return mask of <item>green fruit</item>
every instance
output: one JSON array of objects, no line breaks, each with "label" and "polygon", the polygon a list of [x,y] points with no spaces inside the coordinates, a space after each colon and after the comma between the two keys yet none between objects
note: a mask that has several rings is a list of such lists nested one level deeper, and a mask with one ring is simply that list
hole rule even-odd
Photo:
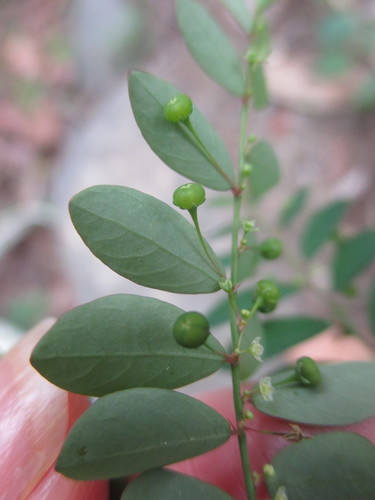
[{"label": "green fruit", "polygon": [[263,258],[270,260],[278,258],[281,254],[283,250],[283,246],[280,240],[276,238],[268,238],[262,242],[259,248],[260,248],[260,252]]},{"label": "green fruit", "polygon": [[191,99],[186,95],[177,95],[170,100],[163,108],[164,117],[169,121],[175,123],[186,120],[191,114],[193,110],[193,105]]},{"label": "green fruit", "polygon": [[316,362],[312,358],[305,356],[298,359],[296,363],[295,370],[298,380],[305,386],[315,387],[321,383],[321,372]]},{"label": "green fruit", "polygon": [[276,307],[278,303],[280,295],[279,289],[276,284],[272,281],[268,280],[259,280],[256,284],[254,295],[254,300],[261,299],[261,303],[258,310],[264,313],[268,313],[273,311]]},{"label": "green fruit", "polygon": [[210,333],[209,328],[209,323],[205,316],[198,312],[187,312],[178,317],[173,328],[173,334],[177,343],[185,347],[192,348],[198,347],[205,342]]},{"label": "green fruit", "polygon": [[173,195],[173,203],[180,208],[190,210],[199,206],[204,203],[205,199],[205,192],[204,188],[199,184],[193,183],[189,183],[183,185],[176,189]]}]

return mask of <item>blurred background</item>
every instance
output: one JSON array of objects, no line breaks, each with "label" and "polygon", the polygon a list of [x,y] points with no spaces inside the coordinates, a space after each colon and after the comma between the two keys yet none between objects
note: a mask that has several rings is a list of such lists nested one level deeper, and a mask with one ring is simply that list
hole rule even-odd
[{"label": "blurred background", "polygon": [[[132,67],[148,71],[173,84],[189,95],[217,128],[235,162],[239,124],[240,103],[207,77],[187,52],[177,26],[173,0],[0,0],[0,352],[5,352],[20,335],[46,316],[58,316],[74,306],[111,293],[144,293],[162,298],[188,309],[210,310],[218,297],[184,297],[143,289],[117,276],[93,257],[72,228],[68,213],[68,202],[73,194],[93,184],[120,184],[143,190],[171,204],[173,190],[185,180],[162,164],[143,140],[133,119],[127,93],[127,73]],[[263,237],[278,235],[284,240],[290,260],[298,261],[298,239],[307,217],[302,215],[293,227],[285,231],[275,228],[275,221],[288,198],[299,189],[308,189],[307,214],[337,199],[351,200],[340,230],[348,236],[375,225],[374,195],[375,173],[375,3],[371,0],[280,0],[268,11],[274,49],[266,68],[270,94],[270,106],[250,117],[250,132],[270,142],[276,151],[282,171],[281,182],[263,196],[258,204],[249,208],[249,216],[255,218]],[[208,193],[211,202],[202,215],[202,226],[208,236],[230,220],[230,210],[225,201],[213,212],[215,193]],[[239,29],[217,0],[202,0],[242,50],[246,47]],[[324,316],[327,312],[323,303],[303,294],[297,299],[288,299],[278,313],[282,315],[297,310]],[[351,317],[365,336],[369,330],[368,320],[363,316],[364,300],[359,296],[350,300]],[[313,275],[318,287],[328,288],[325,264],[330,255],[328,247],[314,264]],[[290,268],[280,262],[265,269],[268,276],[290,277]],[[368,288],[372,277],[370,267],[358,285]],[[221,252],[226,242],[218,241],[213,244]]]}]

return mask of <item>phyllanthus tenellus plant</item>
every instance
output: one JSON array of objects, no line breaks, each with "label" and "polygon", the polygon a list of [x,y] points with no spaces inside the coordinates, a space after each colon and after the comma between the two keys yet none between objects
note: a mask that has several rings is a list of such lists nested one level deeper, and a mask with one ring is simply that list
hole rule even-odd
[{"label": "phyllanthus tenellus plant", "polygon": [[[88,188],[74,196],[69,206],[72,223],[91,252],[116,273],[142,286],[180,294],[217,294],[221,297],[215,310],[207,317],[199,311],[186,311],[165,301],[145,296],[121,294],[104,297],[70,310],[57,321],[33,350],[30,363],[50,382],[68,391],[98,398],[73,426],[58,457],[56,471],[78,481],[137,476],[124,490],[121,500],[148,499],[235,499],[316,500],[373,498],[375,493],[375,451],[371,433],[355,426],[375,416],[375,362],[320,364],[306,354],[280,372],[259,377],[257,383],[242,386],[240,381],[255,375],[262,361],[323,330],[333,321],[348,329],[347,317],[337,318],[338,307],[332,307],[333,319],[302,316],[270,320],[280,301],[303,286],[268,278],[258,269],[260,262],[282,257],[283,245],[273,234],[257,243],[257,222],[250,216],[253,204],[278,182],[280,174],[275,153],[269,143],[248,134],[249,111],[262,109],[268,102],[264,66],[270,50],[266,12],[273,0],[257,0],[251,14],[242,0],[221,1],[241,29],[246,46],[242,56],[202,3],[195,0],[176,0],[176,12],[182,35],[192,56],[208,75],[241,102],[238,162],[234,168],[224,143],[189,95],[157,77],[137,70],[129,76],[129,95],[135,119],[146,142],[166,165],[188,179],[172,195],[170,205],[131,187],[101,185]],[[368,229],[347,240],[336,239],[332,268],[332,283],[335,294],[347,293],[354,279],[371,263],[375,232]],[[201,230],[198,215],[210,193],[206,189],[222,192],[232,199],[231,244],[229,263],[217,256]],[[310,259],[336,233],[347,204],[341,200],[313,214],[302,237],[301,252]],[[226,367],[230,369],[232,389],[226,393],[228,412],[211,400],[204,402],[175,390]],[[211,463],[212,472],[231,470],[232,480],[204,482],[197,468],[183,468],[184,459],[205,460],[220,456]],[[280,213],[280,227],[287,228],[302,208],[307,191],[298,191]],[[228,323],[228,345],[224,346],[215,338],[215,324]],[[163,468],[180,461],[181,468]],[[228,453],[219,455],[222,446]]]}]

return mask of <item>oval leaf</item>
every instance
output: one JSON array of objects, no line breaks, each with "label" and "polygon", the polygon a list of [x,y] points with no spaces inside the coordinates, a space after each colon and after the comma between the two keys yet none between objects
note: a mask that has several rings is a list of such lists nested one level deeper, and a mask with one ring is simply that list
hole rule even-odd
[{"label": "oval leaf", "polygon": [[281,212],[279,222],[282,227],[289,227],[291,224],[301,211],[305,205],[308,197],[309,192],[307,188],[300,188],[290,197],[286,204],[283,208]]},{"label": "oval leaf", "polygon": [[250,192],[255,199],[258,199],[279,182],[280,178],[280,169],[278,161],[273,148],[265,141],[259,141],[251,150],[247,161],[252,165],[253,169],[249,177]]},{"label": "oval leaf", "polygon": [[174,471],[165,469],[155,469],[144,473],[135,480],[131,482],[122,495],[120,500],[177,500],[191,500],[195,499],[214,500],[234,500],[227,493],[212,485],[193,477],[178,473]]},{"label": "oval leaf", "polygon": [[287,500],[331,500],[335,499],[348,500],[370,499],[374,497],[375,474],[375,447],[370,441],[362,436],[348,432],[335,432],[316,435],[312,439],[293,444],[281,451],[272,461],[276,474],[267,480],[267,486],[270,494],[274,499],[278,490],[285,491]]},{"label": "oval leaf", "polygon": [[[266,414],[296,422],[317,425],[346,425],[359,422],[375,414],[375,362],[348,362],[334,365],[321,365],[322,379],[322,384],[314,388],[307,388],[297,383],[276,387],[272,401],[265,401],[258,393],[254,398],[253,402],[258,409]],[[284,372],[272,378],[273,383],[283,379],[292,372]]]},{"label": "oval leaf", "polygon": [[124,476],[169,464],[199,455],[219,446],[231,436],[231,430],[227,420],[210,407],[192,397],[165,389],[147,388],[137,388],[106,395],[93,404],[80,418],[69,433],[57,462],[56,469],[68,477],[81,480],[100,479]]},{"label": "oval leaf", "polygon": [[298,317],[288,317],[265,321],[263,324],[264,332],[264,357],[267,358],[275,355],[321,332],[329,327],[329,322],[323,319],[300,316]]},{"label": "oval leaf", "polygon": [[345,241],[338,246],[336,254],[334,257],[332,265],[333,281],[335,290],[339,291],[345,288],[355,278],[369,266],[375,257],[375,230],[368,230],[370,231],[365,231]]},{"label": "oval leaf", "polygon": [[250,14],[245,4],[244,0],[220,0],[222,4],[226,7],[236,21],[242,28],[246,33],[250,32],[252,21]]},{"label": "oval leaf", "polygon": [[173,86],[149,74],[133,70],[129,79],[129,95],[135,119],[145,140],[158,157],[162,160],[172,169],[190,179],[200,183],[210,188],[223,191],[231,189],[234,177],[233,167],[227,151],[223,143],[203,114],[194,106],[190,121],[199,137],[220,171],[214,167],[185,126],[179,123],[172,123],[166,120],[163,114],[163,108],[174,96],[183,93]]},{"label": "oval leaf", "polygon": [[243,70],[240,59],[233,45],[209,13],[198,3],[192,0],[176,0],[176,10],[178,22],[185,42],[193,58],[210,77],[229,91],[235,95],[242,96],[245,88]]},{"label": "oval leaf", "polygon": [[[164,203],[151,196],[127,187],[102,185],[89,188],[75,195],[70,203],[70,214],[75,228],[92,253],[113,270],[122,276],[141,285],[177,293],[210,293],[219,289],[218,275],[202,249],[194,227],[181,215]],[[217,267],[221,269],[221,265],[217,260]]]},{"label": "oval leaf", "polygon": [[348,205],[347,201],[338,201],[327,206],[314,213],[307,224],[301,240],[301,247],[303,255],[307,258],[313,257],[325,242],[334,236],[337,227],[343,217]]},{"label": "oval leaf", "polygon": [[[32,354],[31,363],[43,376],[56,385],[72,392],[94,396],[100,396],[113,392],[134,387],[152,387],[175,388],[192,383],[218,370],[223,365],[223,356],[216,354],[206,346],[201,346],[195,349],[188,349],[177,344],[172,333],[174,322],[184,311],[177,307],[157,299],[132,295],[114,295],[96,300],[71,310],[60,318],[37,345]],[[215,351],[224,353],[224,349],[211,335],[206,342]]]},{"label": "oval leaf", "polygon": [[372,334],[375,335],[375,280],[373,280],[370,289],[368,304],[368,315],[370,327]]}]

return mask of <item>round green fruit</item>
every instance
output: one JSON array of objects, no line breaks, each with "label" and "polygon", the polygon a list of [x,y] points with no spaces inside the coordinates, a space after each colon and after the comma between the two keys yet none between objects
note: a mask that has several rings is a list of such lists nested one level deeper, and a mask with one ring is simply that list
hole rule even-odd
[{"label": "round green fruit", "polygon": [[254,295],[254,300],[261,299],[261,303],[258,309],[260,312],[267,313],[272,312],[276,307],[278,303],[280,296],[279,288],[277,286],[273,281],[267,280],[259,280],[256,284]]},{"label": "round green fruit", "polygon": [[192,348],[198,347],[204,343],[210,334],[209,327],[209,323],[205,316],[198,312],[186,312],[177,318],[173,328],[173,334],[177,343],[185,347]]},{"label": "round green fruit", "polygon": [[321,374],[319,367],[315,361],[311,357],[305,356],[298,359],[296,363],[295,370],[298,379],[302,385],[307,386],[314,387],[320,384],[322,379]]},{"label": "round green fruit", "polygon": [[260,248],[260,252],[263,258],[267,259],[268,260],[272,260],[278,258],[281,254],[283,250],[283,246],[280,240],[276,238],[268,238],[262,242],[259,248]]},{"label": "round green fruit", "polygon": [[192,183],[188,183],[183,185],[176,189],[173,195],[173,204],[180,208],[190,210],[199,206],[204,203],[205,199],[205,192],[204,188],[200,184]]},{"label": "round green fruit", "polygon": [[186,95],[181,94],[174,97],[165,105],[163,109],[164,117],[169,121],[175,123],[186,120],[191,114],[193,110],[193,105],[191,99]]}]

